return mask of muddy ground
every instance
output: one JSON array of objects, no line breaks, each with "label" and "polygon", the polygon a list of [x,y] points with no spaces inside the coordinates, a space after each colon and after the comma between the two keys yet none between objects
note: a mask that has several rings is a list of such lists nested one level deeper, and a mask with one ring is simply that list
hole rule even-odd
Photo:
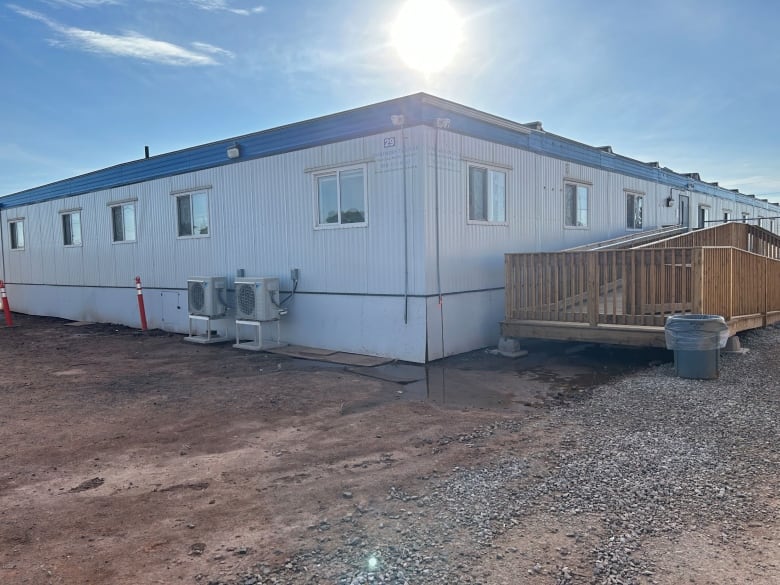
[{"label": "muddy ground", "polygon": [[[243,575],[276,575],[303,550],[333,546],[349,538],[351,514],[366,514],[366,523],[381,532],[387,519],[379,513],[369,522],[370,510],[382,510],[393,493],[424,493],[432,481],[443,481],[456,470],[488,466],[507,457],[523,459],[540,478],[567,448],[567,428],[551,424],[550,411],[583,406],[597,385],[670,360],[670,353],[537,343],[528,357],[510,361],[481,351],[444,361],[415,382],[405,369],[375,372],[298,360],[270,354],[184,343],[181,336],[102,325],[71,326],[63,320],[16,315],[16,328],[0,330],[0,584],[119,584],[228,582]],[[585,570],[593,565],[587,540],[577,545],[538,513],[502,537],[507,553],[488,551],[470,559],[465,572],[477,571],[482,583],[562,583],[559,571],[546,570],[558,562],[564,546],[568,565],[586,567],[572,582],[602,582]],[[741,546],[710,560],[693,533],[682,548],[657,546],[658,582],[742,583],[742,566],[769,566],[768,572],[752,573],[752,582],[771,583],[776,575],[779,548],[757,552]],[[336,583],[345,567],[318,567],[321,577],[311,582]],[[777,528],[756,522],[743,528],[771,539]],[[720,563],[726,572],[708,573]]]}]

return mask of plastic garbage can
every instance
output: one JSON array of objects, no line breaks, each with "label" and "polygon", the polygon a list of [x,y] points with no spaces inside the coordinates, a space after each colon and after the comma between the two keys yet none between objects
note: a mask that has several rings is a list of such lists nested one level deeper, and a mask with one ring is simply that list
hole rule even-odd
[{"label": "plastic garbage can", "polygon": [[720,349],[725,346],[729,336],[728,326],[722,316],[715,315],[691,314],[687,315],[673,315],[667,319],[665,327],[665,336],[667,348],[674,351],[674,360],[676,373],[679,377],[695,379],[714,379],[719,376],[720,356]]}]

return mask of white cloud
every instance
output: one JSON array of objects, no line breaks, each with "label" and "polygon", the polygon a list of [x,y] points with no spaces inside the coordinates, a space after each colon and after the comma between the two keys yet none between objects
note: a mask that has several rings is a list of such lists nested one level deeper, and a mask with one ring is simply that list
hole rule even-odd
[{"label": "white cloud", "polygon": [[230,51],[221,48],[207,43],[198,42],[191,43],[192,47],[203,53],[207,53],[217,55],[221,55],[225,56],[229,58],[234,58],[235,54]]},{"label": "white cloud", "polygon": [[224,11],[239,15],[246,16],[253,14],[258,14],[265,11],[265,7],[261,5],[249,8],[235,8],[226,0],[190,0],[192,4],[203,10],[212,11]]},{"label": "white cloud", "polygon": [[216,62],[210,55],[195,51],[164,41],[155,40],[133,32],[123,35],[111,35],[98,32],[69,27],[60,31],[71,41],[85,50],[97,53],[105,53],[120,56],[129,57],[171,65],[214,65]]},{"label": "white cloud", "polygon": [[192,43],[193,50],[165,41],[153,39],[132,31],[119,35],[114,35],[62,25],[40,13],[13,5],[8,5],[12,10],[25,17],[42,22],[62,37],[49,42],[56,46],[74,46],[84,51],[132,58],[169,65],[183,66],[194,65],[198,66],[219,64],[214,55],[233,56],[229,51],[204,43]]},{"label": "white cloud", "polygon": [[[266,7],[262,5],[257,5],[245,8],[236,7],[228,0],[188,0],[189,3],[200,9],[213,12],[222,11],[244,16],[265,12]],[[105,5],[119,5],[124,3],[124,0],[42,0],[48,4],[64,6],[80,9],[80,8],[95,7]]]},{"label": "white cloud", "polygon": [[78,8],[91,7],[103,5],[117,5],[121,3],[120,0],[45,0],[50,4],[64,5],[73,8]]}]

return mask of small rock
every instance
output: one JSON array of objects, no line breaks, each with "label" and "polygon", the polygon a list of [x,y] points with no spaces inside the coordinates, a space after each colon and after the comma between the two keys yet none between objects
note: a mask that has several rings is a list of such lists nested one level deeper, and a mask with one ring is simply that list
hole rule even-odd
[{"label": "small rock", "polygon": [[189,551],[189,555],[197,556],[201,555],[205,552],[206,548],[206,544],[201,542],[196,542],[191,545]]}]

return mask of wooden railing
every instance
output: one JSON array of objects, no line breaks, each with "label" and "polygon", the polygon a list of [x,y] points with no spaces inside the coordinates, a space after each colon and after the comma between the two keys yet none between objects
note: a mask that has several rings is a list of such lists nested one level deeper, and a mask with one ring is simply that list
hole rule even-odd
[{"label": "wooden railing", "polygon": [[780,259],[780,236],[754,225],[736,222],[730,222],[713,226],[639,246],[637,248],[664,248],[728,246],[776,259]]},{"label": "wooden railing", "polygon": [[[506,254],[505,259],[506,287],[506,319],[587,323],[593,326],[604,324],[650,326],[663,326],[668,315],[684,313],[720,314],[727,320],[744,320],[744,329],[780,320],[780,260],[729,247],[664,247],[615,250],[526,254]],[[750,235],[749,226],[739,225],[730,235]]]},{"label": "wooden railing", "polygon": [[694,280],[692,274],[693,250],[680,248],[617,250],[506,255],[506,319],[584,322],[596,325],[601,323],[635,325],[663,325],[666,315],[693,311]]},{"label": "wooden railing", "polygon": [[703,304],[704,312],[721,315],[728,321],[751,321],[756,328],[776,321],[780,310],[780,295],[778,291],[780,284],[780,261],[748,252],[731,248],[705,248],[702,250]]}]

